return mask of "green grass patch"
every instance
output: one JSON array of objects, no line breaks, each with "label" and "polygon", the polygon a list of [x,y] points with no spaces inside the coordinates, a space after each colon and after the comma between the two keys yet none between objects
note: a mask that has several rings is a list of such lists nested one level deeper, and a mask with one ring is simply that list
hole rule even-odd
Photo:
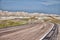
[{"label": "green grass patch", "polygon": [[0,20],[0,28],[12,27],[13,26],[18,26],[22,25],[27,24],[27,21],[21,21],[9,20]]}]

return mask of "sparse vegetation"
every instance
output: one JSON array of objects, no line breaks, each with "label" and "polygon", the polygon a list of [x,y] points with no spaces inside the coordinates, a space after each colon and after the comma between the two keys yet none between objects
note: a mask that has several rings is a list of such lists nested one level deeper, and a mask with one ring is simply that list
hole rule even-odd
[{"label": "sparse vegetation", "polygon": [[23,25],[27,23],[27,21],[22,21],[10,20],[0,20],[0,28],[4,28],[8,27],[17,26]]},{"label": "sparse vegetation", "polygon": [[60,20],[56,19],[58,20],[55,20],[51,19],[51,22],[55,23],[59,23],[60,25]]},{"label": "sparse vegetation", "polygon": [[53,17],[50,18],[52,19],[44,19],[45,23],[47,21],[53,22],[51,23],[56,23],[60,24],[60,20]]}]

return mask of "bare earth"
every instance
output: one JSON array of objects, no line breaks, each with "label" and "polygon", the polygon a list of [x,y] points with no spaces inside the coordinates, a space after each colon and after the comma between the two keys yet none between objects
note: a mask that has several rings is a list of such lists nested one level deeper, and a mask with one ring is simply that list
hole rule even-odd
[{"label": "bare earth", "polygon": [[36,24],[35,26],[21,30],[11,33],[0,36],[0,40],[40,40],[40,38],[41,38],[52,28],[52,24],[48,23],[42,23],[44,24],[38,23],[40,24]]}]

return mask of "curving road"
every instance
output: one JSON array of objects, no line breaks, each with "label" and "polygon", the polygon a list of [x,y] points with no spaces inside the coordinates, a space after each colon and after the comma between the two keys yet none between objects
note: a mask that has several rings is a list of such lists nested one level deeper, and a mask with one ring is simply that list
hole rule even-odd
[{"label": "curving road", "polygon": [[57,40],[60,40],[60,24],[58,24],[59,31]]},{"label": "curving road", "polygon": [[40,23],[36,24],[30,24],[18,27],[15,28],[15,27],[4,29],[0,29],[1,33],[0,31],[0,40],[40,40],[43,36],[44,38],[44,35],[50,31],[50,30],[54,25],[51,23]]},{"label": "curving road", "polygon": [[25,29],[30,28],[36,25],[36,23],[34,24],[28,24],[20,26],[11,27],[0,29],[0,36],[7,34],[18,31]]}]

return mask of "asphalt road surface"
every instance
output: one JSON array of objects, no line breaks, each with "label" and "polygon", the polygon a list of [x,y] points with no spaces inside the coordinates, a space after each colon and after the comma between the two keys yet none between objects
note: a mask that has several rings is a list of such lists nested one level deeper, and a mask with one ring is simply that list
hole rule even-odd
[{"label": "asphalt road surface", "polygon": [[[0,32],[0,40],[40,40],[40,38],[42,38],[53,27],[53,24],[49,23],[28,24],[28,25],[20,26],[20,27],[16,27],[16,28],[13,27],[13,28],[7,28],[7,29],[0,29],[1,32]],[[13,31],[12,33],[11,31]],[[13,29],[14,28],[14,29]],[[8,31],[7,30],[8,30]],[[14,31],[15,30],[15,31]]]},{"label": "asphalt road surface", "polygon": [[57,40],[60,40],[60,24],[58,24],[59,31]]},{"label": "asphalt road surface", "polygon": [[[0,36],[7,34],[18,31],[28,28],[34,27],[36,24],[37,23],[33,24],[28,24],[20,26],[11,27],[0,29]],[[42,23],[41,22],[41,24],[42,24]]]}]

